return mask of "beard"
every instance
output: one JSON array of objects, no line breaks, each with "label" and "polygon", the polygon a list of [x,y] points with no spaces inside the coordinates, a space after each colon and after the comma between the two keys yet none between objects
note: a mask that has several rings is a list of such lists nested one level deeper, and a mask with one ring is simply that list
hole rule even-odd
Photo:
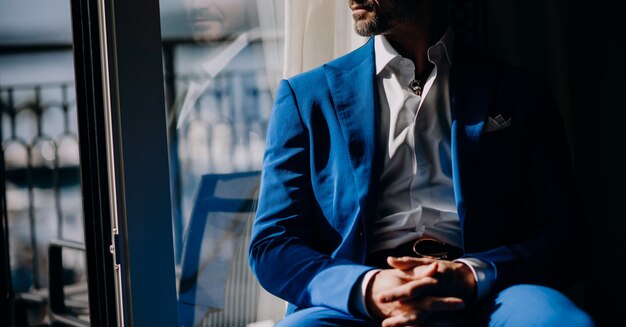
[{"label": "beard", "polygon": [[355,21],[355,32],[361,36],[368,37],[381,34],[388,31],[399,23],[406,21],[412,15],[415,10],[415,0],[396,0],[386,8],[375,5],[373,0],[353,0],[350,1],[365,6],[371,9],[371,11],[361,14],[353,13],[353,18]]},{"label": "beard", "polygon": [[352,16],[355,20],[355,29],[357,34],[364,37],[367,37],[376,35],[381,34],[389,30],[391,27],[388,20],[384,18],[382,19],[378,14],[373,17],[359,17],[356,14]]}]

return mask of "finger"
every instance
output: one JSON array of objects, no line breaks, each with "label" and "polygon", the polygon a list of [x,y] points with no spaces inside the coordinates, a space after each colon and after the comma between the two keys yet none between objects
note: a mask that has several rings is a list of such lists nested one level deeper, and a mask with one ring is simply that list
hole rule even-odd
[{"label": "finger", "polygon": [[405,300],[419,297],[425,295],[430,291],[437,286],[438,282],[436,279],[429,277],[426,277],[410,281],[402,285],[383,292],[378,296],[380,303],[387,303],[400,300]]},{"label": "finger", "polygon": [[439,266],[439,262],[435,261],[427,265],[416,266],[410,270],[403,270],[400,268],[396,268],[404,273],[404,279],[414,279],[426,277],[433,277],[437,273]]},{"label": "finger", "polygon": [[427,265],[431,264],[437,260],[426,258],[419,258],[404,256],[406,257],[388,257],[387,262],[391,267],[402,270],[411,269],[415,268],[415,267]]},{"label": "finger", "polygon": [[424,277],[434,277],[435,273],[437,273],[439,267],[439,263],[435,261],[435,262],[425,266],[419,266],[414,268],[411,272],[411,277],[414,279]]},{"label": "finger", "polygon": [[400,327],[417,326],[419,323],[419,313],[407,313],[404,314],[393,316],[386,319],[382,321],[382,327]]},{"label": "finger", "polygon": [[416,300],[412,300],[412,305],[417,309],[424,311],[434,312],[445,311],[452,311],[461,310],[465,308],[465,303],[462,299],[454,297],[444,297],[426,296],[420,298]]}]

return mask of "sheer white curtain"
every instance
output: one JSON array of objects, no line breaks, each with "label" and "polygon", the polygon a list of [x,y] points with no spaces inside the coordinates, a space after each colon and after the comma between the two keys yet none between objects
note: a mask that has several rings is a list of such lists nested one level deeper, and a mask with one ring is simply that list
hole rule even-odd
[{"label": "sheer white curtain", "polygon": [[315,67],[341,55],[345,54],[363,44],[368,39],[358,36],[354,31],[353,22],[347,1],[343,0],[286,0],[285,5],[285,48],[283,77],[289,77]]},{"label": "sheer white curtain", "polygon": [[285,2],[289,2],[292,0],[256,0],[257,4],[259,23],[262,41],[267,79],[272,95],[276,90],[277,86],[282,77],[284,62],[284,41],[285,11]]}]

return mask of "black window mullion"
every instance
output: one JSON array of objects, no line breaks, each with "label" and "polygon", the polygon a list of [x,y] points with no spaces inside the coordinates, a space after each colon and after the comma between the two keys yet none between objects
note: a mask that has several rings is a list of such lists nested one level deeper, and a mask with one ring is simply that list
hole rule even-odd
[{"label": "black window mullion", "polygon": [[169,176],[169,166],[160,21],[159,2],[151,0],[100,0],[105,3],[111,107],[111,128],[113,164],[115,168],[117,219],[119,234],[116,238],[116,262],[120,264],[124,321],[127,326],[174,326],[178,325],[176,287]]},{"label": "black window mullion", "polygon": [[110,191],[108,181],[103,92],[102,65],[100,42],[98,6],[97,0],[71,0],[72,19],[78,124],[80,157],[81,183],[83,198],[84,226],[89,295],[90,321],[92,326],[117,326],[117,310],[115,288],[115,275],[113,258],[108,249],[112,243],[111,228],[111,214],[109,202]]}]

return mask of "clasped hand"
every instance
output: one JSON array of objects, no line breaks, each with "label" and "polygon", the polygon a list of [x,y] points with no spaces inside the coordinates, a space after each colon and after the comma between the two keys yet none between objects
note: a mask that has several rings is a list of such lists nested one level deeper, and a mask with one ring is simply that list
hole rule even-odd
[{"label": "clasped hand", "polygon": [[463,263],[422,258],[403,257],[399,258],[389,257],[387,261],[392,268],[381,270],[373,276],[366,290],[366,304],[369,312],[377,318],[383,320],[382,327],[411,326],[418,326],[424,323],[432,313],[450,311],[457,311],[463,309],[469,301],[474,301],[476,290],[476,282],[470,268]]}]

